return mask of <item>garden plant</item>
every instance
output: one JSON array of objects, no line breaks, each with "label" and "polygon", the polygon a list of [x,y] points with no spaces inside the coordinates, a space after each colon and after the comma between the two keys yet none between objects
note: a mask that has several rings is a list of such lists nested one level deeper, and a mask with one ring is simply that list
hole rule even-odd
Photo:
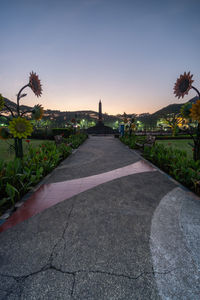
[{"label": "garden plant", "polygon": [[[173,148],[174,147],[167,147],[163,144],[155,143],[155,145],[151,147],[148,146],[144,148],[142,155],[147,159],[181,183],[193,191],[200,195],[200,160],[195,161],[189,157],[185,151]],[[121,136],[120,140],[131,148],[133,149],[137,149],[137,143],[145,140],[147,138],[144,136],[130,136],[126,135],[122,137]]]},{"label": "garden plant", "polygon": [[0,159],[0,216],[7,209],[15,204],[21,197],[35,186],[41,179],[55,168],[61,161],[69,156],[74,148],[76,148],[87,138],[87,134],[81,133],[79,134],[73,135],[66,139],[65,138],[63,143],[57,146],[53,143],[47,141],[36,147],[32,147],[31,140],[28,144],[28,150],[22,159],[20,158],[16,158],[12,161],[6,162]]}]

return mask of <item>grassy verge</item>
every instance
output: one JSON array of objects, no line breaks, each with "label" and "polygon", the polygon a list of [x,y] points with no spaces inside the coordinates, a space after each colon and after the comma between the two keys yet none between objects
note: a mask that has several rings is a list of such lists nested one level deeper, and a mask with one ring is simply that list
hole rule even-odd
[{"label": "grassy verge", "polygon": [[[173,139],[172,140],[168,139],[170,140],[156,140],[155,144],[158,145],[162,145],[168,149],[170,148],[180,150],[186,152],[186,154],[189,159],[193,159],[193,152],[192,150],[194,146],[193,140],[191,139],[181,139],[177,140]],[[125,137],[120,137],[120,139],[123,143],[127,145],[131,148],[133,149],[137,149],[138,148],[136,144],[137,143],[141,143],[142,145],[146,138],[145,136],[134,136],[128,137],[130,136],[123,136]]]},{"label": "grassy verge", "polygon": [[[5,140],[0,140],[0,160],[3,160],[7,162],[13,160],[15,156],[15,152],[13,146],[13,139],[12,139]],[[33,148],[37,147],[41,144],[48,142],[46,141],[48,140],[38,140],[30,139],[30,143],[27,143],[24,139],[23,142],[23,146],[24,154],[26,155],[28,152],[29,147],[32,146]],[[54,143],[54,141],[48,141],[49,143]]]},{"label": "grassy verge", "polygon": [[[200,160],[194,161],[192,157],[192,146],[188,145],[188,140],[182,140],[178,141],[174,140],[173,141],[167,140],[169,141],[158,141],[151,147],[144,147],[143,156],[178,181],[199,195],[200,195]],[[135,137],[124,137],[119,139],[131,148],[135,149]]]},{"label": "grassy verge", "polygon": [[[25,194],[30,190],[45,176],[50,172],[64,159],[69,156],[74,148],[78,148],[80,144],[84,142],[87,137],[87,135],[83,133],[79,134],[73,135],[66,139],[65,138],[63,143],[57,146],[56,146],[54,142],[41,140],[40,141],[27,143],[24,157],[22,160],[16,158],[7,162],[5,159],[0,160],[0,215],[4,213],[10,207],[14,208],[15,203]],[[7,157],[8,160],[11,157]],[[6,157],[5,151],[4,156]]]},{"label": "grassy verge", "polygon": [[184,151],[187,153],[188,158],[192,159],[193,157],[193,153],[192,148],[194,147],[190,145],[193,145],[193,140],[189,139],[185,139],[183,140],[158,140],[157,139],[156,144],[162,145],[168,148],[177,149]]}]

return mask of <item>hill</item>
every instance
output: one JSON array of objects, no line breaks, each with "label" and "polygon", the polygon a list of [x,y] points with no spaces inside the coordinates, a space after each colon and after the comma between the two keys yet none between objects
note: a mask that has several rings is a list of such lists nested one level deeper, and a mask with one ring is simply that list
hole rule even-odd
[{"label": "hill", "polygon": [[165,115],[173,113],[179,113],[181,108],[181,106],[185,103],[180,103],[182,104],[172,104],[165,107],[150,115],[153,117],[159,118]]},{"label": "hill", "polygon": [[[44,111],[44,115],[43,120],[50,120],[57,124],[65,123],[70,120],[74,118],[78,119],[84,119],[88,121],[98,121],[98,112],[90,110],[74,111],[62,111],[48,109]],[[168,114],[175,113],[179,113],[181,107],[184,103],[178,104],[171,104],[159,110],[152,114],[146,113],[141,114],[137,115],[133,114],[128,114],[125,116],[130,117],[135,115],[139,121],[151,124],[153,125],[158,119]],[[124,118],[124,114],[119,114],[115,116],[114,115],[102,114],[103,116],[104,123],[108,124],[111,123],[122,120]],[[4,98],[6,104],[15,112],[17,104],[6,98]],[[31,110],[32,107],[24,105],[20,106],[21,111]],[[190,98],[189,102],[195,103],[198,98],[199,97],[195,97],[191,99]],[[8,110],[4,108],[3,113],[5,116],[10,114]]]},{"label": "hill", "polygon": [[[58,124],[72,120],[74,118],[78,119],[76,120],[84,119],[88,121],[97,121],[98,119],[98,112],[90,110],[74,111],[63,111],[47,109],[44,112],[43,120],[49,120],[53,121]],[[102,114],[104,122],[108,123],[110,122],[114,122],[120,119],[116,116],[106,114]],[[6,98],[4,98],[5,103],[8,107],[9,106],[15,113],[17,105],[12,101]],[[29,111],[33,109],[32,107],[24,105],[20,105],[20,109],[22,112],[27,111]],[[2,115],[8,116],[11,114],[10,113],[5,107],[2,111]]]},{"label": "hill", "polygon": [[[159,118],[165,115],[169,114],[174,113],[176,114],[180,112],[181,106],[185,103],[182,103],[178,104],[172,104],[165,107],[150,115],[153,117],[155,116],[155,117]],[[194,97],[188,101],[187,102],[195,103],[198,99],[197,95],[196,97]]]}]

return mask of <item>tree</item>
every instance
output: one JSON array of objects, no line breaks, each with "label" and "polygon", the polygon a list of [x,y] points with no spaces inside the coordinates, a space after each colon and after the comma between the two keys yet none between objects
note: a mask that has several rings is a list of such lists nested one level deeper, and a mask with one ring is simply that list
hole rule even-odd
[{"label": "tree", "polygon": [[164,123],[171,127],[172,131],[172,136],[173,136],[177,135],[178,125],[183,124],[183,119],[180,114],[171,113],[173,114],[169,114],[163,117],[163,119]]}]

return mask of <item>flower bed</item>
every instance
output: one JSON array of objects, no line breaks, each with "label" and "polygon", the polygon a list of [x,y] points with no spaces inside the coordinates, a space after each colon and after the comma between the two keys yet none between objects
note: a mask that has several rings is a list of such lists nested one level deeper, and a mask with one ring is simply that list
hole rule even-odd
[{"label": "flower bed", "polygon": [[[200,160],[196,161],[188,158],[185,151],[178,150],[171,147],[166,147],[161,144],[156,144],[152,147],[145,147],[144,149],[143,156],[161,169],[167,173],[179,182],[199,195],[200,193]],[[124,137],[120,140],[131,148],[135,148],[134,145],[135,139],[131,137]]]},{"label": "flower bed", "polygon": [[145,148],[144,151],[143,156],[161,169],[167,173],[179,182],[193,191],[199,194],[200,172],[200,160],[196,161],[187,158],[186,152],[181,150],[164,147],[165,145],[157,144],[150,148]]},{"label": "flower bed", "polygon": [[139,136],[133,135],[131,136],[125,135],[122,137],[120,137],[120,139],[124,144],[128,145],[131,149],[135,149],[138,148],[137,145],[139,143],[144,143],[145,139],[146,141],[146,136]]},{"label": "flower bed", "polygon": [[68,157],[71,153],[73,148],[77,148],[87,138],[87,134],[79,134],[68,137],[70,138],[64,140],[64,143],[56,147],[55,143],[46,142],[34,148],[30,145],[27,153],[22,160],[16,157],[14,160],[7,163],[1,160],[0,161],[0,215],[6,210],[13,205],[26,193],[34,186],[45,176],[50,172],[64,159]]}]

